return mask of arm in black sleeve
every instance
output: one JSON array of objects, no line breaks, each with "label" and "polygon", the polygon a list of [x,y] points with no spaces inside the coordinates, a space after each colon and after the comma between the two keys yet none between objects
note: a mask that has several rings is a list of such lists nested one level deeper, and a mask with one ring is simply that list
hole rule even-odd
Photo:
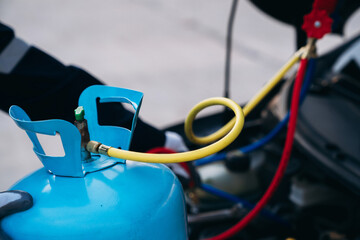
[{"label": "arm in black sleeve", "polygon": [[[16,38],[12,29],[0,23],[0,80],[2,84],[0,91],[0,109],[7,112],[11,105],[17,105],[24,109],[29,115],[32,120],[57,119],[63,119],[73,123],[74,120],[73,111],[77,106],[78,98],[83,90],[92,85],[104,84],[80,68],[73,66],[66,66],[49,55],[35,47],[29,46],[21,40]],[[132,150],[141,151],[145,151],[154,147],[163,146],[165,141],[164,133],[138,119],[138,121],[131,146]],[[130,127],[133,114],[126,110],[121,104],[115,103],[99,104],[99,124]]]}]

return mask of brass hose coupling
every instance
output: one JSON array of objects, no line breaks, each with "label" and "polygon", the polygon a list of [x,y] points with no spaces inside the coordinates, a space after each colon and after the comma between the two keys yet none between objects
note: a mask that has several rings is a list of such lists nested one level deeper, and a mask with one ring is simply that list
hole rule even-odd
[{"label": "brass hose coupling", "polygon": [[108,153],[107,153],[110,148],[110,147],[103,144],[99,142],[93,141],[89,141],[86,146],[86,150],[92,153],[101,154],[108,156],[109,156]]},{"label": "brass hose coupling", "polygon": [[301,57],[303,59],[315,58],[317,56],[316,51],[316,43],[317,39],[315,38],[308,38],[307,41],[307,43],[305,47],[305,51],[303,53]]}]

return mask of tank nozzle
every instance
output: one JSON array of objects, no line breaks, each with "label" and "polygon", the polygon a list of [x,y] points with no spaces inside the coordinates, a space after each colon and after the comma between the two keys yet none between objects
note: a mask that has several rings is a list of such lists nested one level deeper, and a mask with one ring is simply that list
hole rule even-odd
[{"label": "tank nozzle", "polygon": [[90,153],[86,150],[87,141],[88,143],[90,141],[90,137],[88,129],[87,121],[84,117],[85,115],[85,111],[83,107],[81,105],[74,110],[75,116],[75,121],[74,123],[75,125],[78,129],[80,133],[81,137],[81,156],[83,161],[91,161],[91,157]]}]

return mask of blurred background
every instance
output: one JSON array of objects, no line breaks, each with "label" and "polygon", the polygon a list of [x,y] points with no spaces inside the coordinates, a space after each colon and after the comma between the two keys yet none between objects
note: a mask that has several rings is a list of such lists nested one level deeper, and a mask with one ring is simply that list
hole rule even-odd
[{"label": "blurred background", "polygon": [[[231,0],[194,0],[190,1],[172,0],[120,0],[97,1],[93,0],[59,1],[34,0],[30,1],[12,0],[0,0],[0,21],[16,30],[17,36],[45,51],[64,63],[80,66],[108,85],[133,89],[143,92],[145,96],[140,114],[141,118],[157,127],[162,128],[183,121],[191,107],[205,98],[223,95],[224,83],[225,45],[227,23],[231,4]],[[247,101],[278,69],[295,50],[295,40],[293,28],[270,18],[247,1],[240,0],[238,7],[234,26],[231,80],[231,98],[240,103]],[[18,128],[6,113],[0,111],[0,191],[6,190],[19,179],[42,166],[40,162],[32,151],[32,145],[25,132]],[[356,12],[351,18],[345,29],[345,38],[349,38],[359,31],[360,13]],[[338,36],[326,36],[319,44],[319,54],[323,53],[345,39]],[[49,149],[56,150],[60,142],[46,140]]]}]

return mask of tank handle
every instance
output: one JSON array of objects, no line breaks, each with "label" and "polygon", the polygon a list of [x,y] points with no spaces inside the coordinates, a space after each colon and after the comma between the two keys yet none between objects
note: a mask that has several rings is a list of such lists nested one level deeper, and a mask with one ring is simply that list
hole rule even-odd
[{"label": "tank handle", "polygon": [[[33,144],[33,149],[36,154],[46,169],[56,175],[74,177],[84,177],[86,173],[93,172],[110,166],[119,163],[124,163],[125,159],[117,159],[106,156],[98,156],[92,155],[93,161],[83,162],[81,158],[81,136],[78,130],[73,124],[66,121],[57,119],[38,121],[32,121],[22,108],[14,105],[9,110],[9,115],[21,129],[25,130]],[[84,90],[79,99],[79,104],[84,107],[91,139],[116,147],[128,150],[131,142],[143,96],[143,93],[126,89],[98,85],[94,85]],[[135,111],[132,121],[132,125],[130,130],[122,127],[112,126],[103,126],[98,124],[97,106],[96,102],[98,98],[100,103],[111,102],[119,102],[131,104]],[[65,154],[64,156],[48,156],[44,151],[35,133],[39,133],[53,136],[59,133]]]},{"label": "tank handle", "polygon": [[[74,125],[64,120],[54,119],[55,120],[32,121],[31,120],[24,110],[15,105],[10,107],[9,112],[10,116],[21,129],[25,130],[33,144],[33,149],[36,154],[46,169],[56,175],[78,177],[83,177],[85,173],[81,160],[80,142],[81,138],[80,133]],[[46,155],[35,133],[39,133],[54,136],[59,133],[64,148],[65,156],[50,156]]]},{"label": "tank handle", "polygon": [[[119,88],[101,85],[93,85],[84,90],[80,96],[79,101],[79,106],[83,106],[85,110],[85,117],[88,122],[88,127],[91,139],[92,140],[98,141],[110,146],[127,150],[129,149],[131,141],[136,124],[138,115],[143,97],[143,93],[137,91],[121,88]],[[121,103],[127,103],[131,104],[135,112],[132,121],[132,125],[130,130],[123,127],[98,125],[98,117],[97,100],[98,98],[100,103],[116,102]]]}]

